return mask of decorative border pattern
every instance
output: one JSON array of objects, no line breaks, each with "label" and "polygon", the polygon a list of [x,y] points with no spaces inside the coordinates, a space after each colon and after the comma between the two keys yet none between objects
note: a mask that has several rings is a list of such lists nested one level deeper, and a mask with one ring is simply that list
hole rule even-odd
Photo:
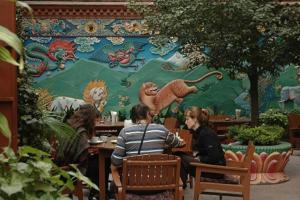
[{"label": "decorative border pattern", "polygon": [[[28,3],[31,7],[33,11],[33,16],[36,18],[62,18],[60,19],[67,18],[109,18],[114,19],[118,18],[123,19],[134,19],[141,18],[141,16],[131,10],[127,8],[127,3],[107,2],[108,3],[100,2],[90,2],[92,3],[84,2],[63,2],[58,3],[44,2],[30,2],[30,1],[26,3]],[[23,16],[30,16],[26,10]]]},{"label": "decorative border pattern", "polygon": [[144,36],[149,36],[150,34],[148,27],[142,19],[131,20],[125,19],[117,19],[119,20],[111,19],[94,18],[86,19],[85,18],[79,19],[61,19],[57,18],[41,19],[24,18],[21,26],[22,30],[22,36],[26,38],[27,37],[85,37],[83,36],[90,37],[100,36],[109,37],[114,37],[135,36],[139,37]]}]

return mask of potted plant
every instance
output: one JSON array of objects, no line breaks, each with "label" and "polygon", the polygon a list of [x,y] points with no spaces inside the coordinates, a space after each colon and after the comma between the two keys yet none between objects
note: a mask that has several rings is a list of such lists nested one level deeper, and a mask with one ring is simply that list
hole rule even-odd
[{"label": "potted plant", "polygon": [[[89,180],[89,179],[82,175],[75,165],[70,166],[75,170],[67,172],[55,165],[47,153],[29,146],[21,146],[16,153],[12,150],[10,146],[4,148],[0,154],[0,193],[1,199],[8,199],[12,200],[29,199],[35,200],[39,199],[60,200],[72,200],[63,192],[67,189],[74,190],[73,182],[77,179],[84,182],[89,186],[98,190],[98,187]],[[9,146],[11,142],[11,133],[6,119],[2,113],[0,113],[0,132],[9,139]]]},{"label": "potted plant", "polygon": [[261,125],[255,127],[247,126],[235,126],[229,127],[229,136],[236,142],[232,144],[222,145],[225,151],[226,160],[241,160],[246,149],[248,141],[253,141],[256,146],[255,154],[253,159],[251,173],[252,173],[251,182],[253,184],[278,183],[286,181],[289,179],[284,172],[284,168],[286,165],[292,152],[290,143],[281,140],[286,132],[285,129],[287,126],[287,116],[283,113],[277,110],[271,109],[260,115],[260,119]]}]

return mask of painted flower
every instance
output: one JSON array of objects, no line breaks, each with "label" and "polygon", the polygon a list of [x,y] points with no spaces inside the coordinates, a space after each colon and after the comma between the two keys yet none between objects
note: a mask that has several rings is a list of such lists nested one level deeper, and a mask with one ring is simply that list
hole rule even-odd
[{"label": "painted flower", "polygon": [[107,37],[106,39],[112,42],[113,45],[118,45],[123,44],[123,43],[125,39],[122,37]]},{"label": "painted flower", "polygon": [[267,30],[266,29],[264,26],[260,25],[259,25],[255,28],[257,28],[258,32],[263,33]]},{"label": "painted flower", "polygon": [[120,24],[114,24],[113,26],[112,24],[112,29],[114,33],[119,33],[119,32],[121,29],[122,28]]},{"label": "painted flower", "polygon": [[98,26],[96,22],[92,21],[89,21],[85,24],[84,29],[87,33],[96,33],[98,29]]}]

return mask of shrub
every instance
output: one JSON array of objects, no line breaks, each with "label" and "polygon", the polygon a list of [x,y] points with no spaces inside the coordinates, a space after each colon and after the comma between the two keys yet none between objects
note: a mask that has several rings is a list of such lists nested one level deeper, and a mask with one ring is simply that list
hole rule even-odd
[{"label": "shrub", "polygon": [[262,126],[253,127],[245,126],[233,126],[229,127],[229,137],[233,138],[234,140],[239,141],[243,144],[247,144],[249,142],[247,141],[252,141],[257,145],[273,145],[278,144],[282,137],[285,130],[281,127],[277,126],[264,125],[260,125]]},{"label": "shrub", "polygon": [[300,114],[300,108],[296,108],[292,110],[291,109],[290,114]]},{"label": "shrub", "polygon": [[[75,165],[70,166],[75,170],[66,172],[52,162],[49,154],[38,149],[28,146],[22,146],[18,148],[18,152],[16,154],[9,146],[1,149],[0,158],[0,199],[18,200],[25,199],[35,200],[39,199],[56,200],[72,200],[67,195],[62,193],[66,189],[73,190],[74,186],[73,182],[77,179],[84,182],[89,186],[97,190],[97,186],[90,181],[87,177],[83,176]],[[10,145],[11,141],[11,132],[8,126],[8,122],[2,113],[0,113],[0,133],[7,137]]]},{"label": "shrub", "polygon": [[264,113],[260,114],[259,121],[260,119],[260,123],[267,125],[275,125],[279,126],[283,128],[287,128],[288,123],[288,119],[286,114],[282,113],[280,110],[274,109],[270,109]]}]

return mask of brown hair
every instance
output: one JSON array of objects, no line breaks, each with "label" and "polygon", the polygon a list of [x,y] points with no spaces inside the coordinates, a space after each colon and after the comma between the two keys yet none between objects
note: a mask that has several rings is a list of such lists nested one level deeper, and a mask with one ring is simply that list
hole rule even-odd
[{"label": "brown hair", "polygon": [[185,116],[188,116],[192,118],[193,119],[197,119],[198,122],[202,125],[207,125],[209,120],[209,113],[207,112],[208,111],[199,107],[193,106],[188,108],[185,111]]},{"label": "brown hair", "polygon": [[150,111],[149,107],[143,104],[138,104],[134,106],[133,106],[130,112],[130,117],[133,123],[137,123],[138,121],[147,119],[148,115],[149,113],[150,115]]},{"label": "brown hair", "polygon": [[94,127],[95,120],[98,116],[99,118],[99,111],[92,105],[90,104],[80,105],[78,112],[77,110],[67,121],[68,124],[73,128],[77,130],[78,128],[83,127],[90,133],[88,134],[92,134]]}]

